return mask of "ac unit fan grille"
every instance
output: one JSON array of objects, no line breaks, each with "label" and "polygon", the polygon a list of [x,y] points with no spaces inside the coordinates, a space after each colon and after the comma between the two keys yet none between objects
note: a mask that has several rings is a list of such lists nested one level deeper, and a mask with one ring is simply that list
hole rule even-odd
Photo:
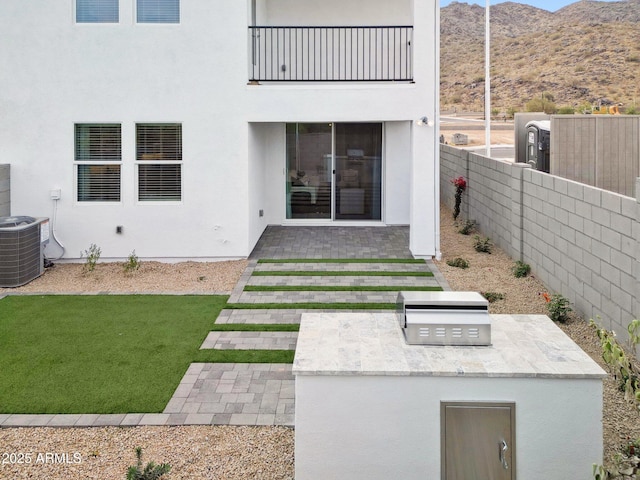
[{"label": "ac unit fan grille", "polygon": [[26,284],[43,273],[43,262],[40,238],[40,223],[35,223],[24,228],[16,229],[0,229],[0,287],[16,287]]}]

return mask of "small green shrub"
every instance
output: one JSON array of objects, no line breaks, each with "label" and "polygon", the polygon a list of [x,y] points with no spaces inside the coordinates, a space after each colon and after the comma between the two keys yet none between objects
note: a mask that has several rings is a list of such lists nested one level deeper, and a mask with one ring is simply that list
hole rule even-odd
[{"label": "small green shrub", "polygon": [[505,297],[505,295],[501,293],[495,292],[480,292],[482,296],[486,298],[489,303],[492,303],[496,301],[503,300]]},{"label": "small green shrub", "polygon": [[157,465],[150,461],[143,470],[142,465],[142,448],[137,446],[136,451],[137,462],[136,466],[130,466],[127,472],[127,480],[154,480],[159,478],[170,471],[171,467],[169,464],[165,463]]},{"label": "small green shrub", "polygon": [[476,222],[473,220],[467,220],[458,231],[460,234],[467,235],[471,234],[475,230]]},{"label": "small green shrub", "polygon": [[550,317],[553,321],[563,323],[568,320],[568,315],[572,310],[569,305],[569,300],[563,296],[559,294],[555,294],[551,296],[547,305]]},{"label": "small green shrub", "polygon": [[462,196],[463,192],[466,190],[467,184],[466,180],[461,176],[450,180],[452,184],[456,187],[455,200],[455,204],[453,214],[454,221],[457,219],[460,213],[460,208]]},{"label": "small green shrub", "polygon": [[[625,400],[640,403],[640,376],[621,344],[617,341],[615,333],[604,328],[598,323],[591,319],[589,323],[594,329],[600,341],[602,352],[602,358],[609,368],[612,375],[618,382],[619,390],[624,393]],[[601,465],[593,464],[593,471],[594,479],[598,480],[635,478],[640,468],[640,439],[630,440],[619,451],[613,455],[613,465],[611,470]],[[633,351],[637,342],[637,329],[640,324],[639,320],[632,320],[627,329],[630,335],[629,343]]]},{"label": "small green shrub", "polygon": [[469,265],[468,261],[462,258],[459,257],[451,260],[447,260],[447,265],[454,267],[465,269],[469,267]]},{"label": "small green shrub", "polygon": [[515,277],[518,278],[522,278],[527,276],[530,272],[530,265],[527,264],[521,261],[516,261],[513,267],[512,266],[512,271]]},{"label": "small green shrub", "polygon": [[592,472],[594,480],[605,480],[609,478],[609,473],[605,468],[603,465],[599,465],[594,463],[592,466],[593,466],[593,470]]},{"label": "small green shrub", "polygon": [[90,272],[94,270],[99,259],[101,255],[101,249],[97,245],[92,243],[88,249],[81,253],[81,258],[85,258],[85,263],[83,267],[83,272]]},{"label": "small green shrub", "polygon": [[478,235],[475,235],[474,238],[474,244],[473,244],[475,251],[482,253],[491,253],[493,244],[489,238],[482,238]]},{"label": "small green shrub", "polygon": [[563,106],[559,108],[558,109],[557,113],[563,115],[568,115],[575,114],[575,108],[570,106]]},{"label": "small green shrub", "polygon": [[140,268],[140,263],[139,259],[134,250],[129,254],[127,261],[123,265],[123,269],[125,273],[132,273],[136,271]]},{"label": "small green shrub", "polygon": [[545,94],[543,97],[539,97],[532,99],[526,103],[525,108],[527,112],[543,112],[549,114],[555,114],[557,110],[556,104],[552,101],[553,96],[549,94]]},{"label": "small green shrub", "polygon": [[637,353],[637,346],[640,341],[640,319],[634,319],[628,324],[627,329],[629,335],[628,342],[628,347],[635,356]]},{"label": "small green shrub", "polygon": [[635,439],[637,440],[629,440],[627,444],[622,447],[622,453],[627,456],[634,456],[640,454],[640,439]]}]

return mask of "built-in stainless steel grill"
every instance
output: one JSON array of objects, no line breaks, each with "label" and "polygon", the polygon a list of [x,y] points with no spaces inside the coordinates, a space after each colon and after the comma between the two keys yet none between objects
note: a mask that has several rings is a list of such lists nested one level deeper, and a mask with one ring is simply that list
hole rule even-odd
[{"label": "built-in stainless steel grill", "polygon": [[403,330],[407,344],[439,345],[491,345],[491,326],[488,311],[488,301],[480,294],[476,292],[455,292],[451,291],[435,292],[404,291],[399,293],[397,301],[400,326]]}]

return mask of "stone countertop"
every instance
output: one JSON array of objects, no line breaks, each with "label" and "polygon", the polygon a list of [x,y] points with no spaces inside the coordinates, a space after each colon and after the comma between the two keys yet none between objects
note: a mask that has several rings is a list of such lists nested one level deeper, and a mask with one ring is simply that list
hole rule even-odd
[{"label": "stone countertop", "polygon": [[384,313],[305,313],[302,317],[293,368],[294,375],[397,376],[444,376],[526,378],[603,378],[607,373],[545,315],[490,315],[492,346],[441,346],[407,345],[398,322],[397,313]]}]

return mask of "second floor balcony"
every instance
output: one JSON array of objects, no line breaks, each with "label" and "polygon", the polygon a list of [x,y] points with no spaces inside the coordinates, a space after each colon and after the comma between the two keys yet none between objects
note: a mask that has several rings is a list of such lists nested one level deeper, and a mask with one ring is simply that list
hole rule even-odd
[{"label": "second floor balcony", "polygon": [[249,26],[249,81],[254,82],[413,82],[412,26]]}]

